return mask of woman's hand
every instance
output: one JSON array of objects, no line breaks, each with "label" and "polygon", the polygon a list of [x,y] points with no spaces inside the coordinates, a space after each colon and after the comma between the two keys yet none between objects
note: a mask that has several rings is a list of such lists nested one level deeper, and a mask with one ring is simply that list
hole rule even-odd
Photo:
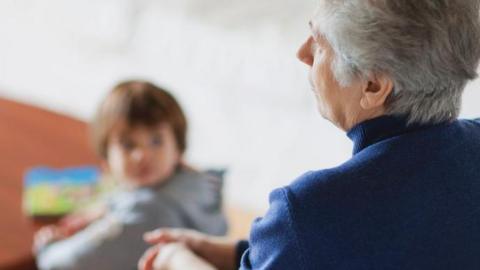
[{"label": "woman's hand", "polygon": [[147,268],[153,266],[153,262],[157,256],[161,255],[164,251],[163,247],[173,243],[183,244],[183,246],[207,262],[212,265],[217,269],[228,270],[236,268],[235,255],[236,257],[236,242],[226,238],[209,236],[192,230],[178,229],[159,229],[152,232],[146,233],[143,238],[148,242],[156,245],[147,251],[142,258],[139,264],[139,269],[146,270],[157,269],[155,268]]}]

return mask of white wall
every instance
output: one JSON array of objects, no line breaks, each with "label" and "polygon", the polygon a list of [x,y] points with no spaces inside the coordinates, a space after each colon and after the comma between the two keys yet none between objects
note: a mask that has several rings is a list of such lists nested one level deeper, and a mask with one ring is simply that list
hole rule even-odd
[{"label": "white wall", "polygon": [[[315,0],[248,0],[238,1],[216,0],[23,0],[2,0],[0,4],[0,95],[39,105],[86,120],[90,119],[100,100],[114,83],[122,79],[139,77],[151,80],[170,89],[177,96],[187,112],[191,124],[189,158],[194,164],[201,166],[224,166],[229,168],[226,196],[230,202],[261,210],[266,208],[269,190],[287,183],[306,170],[333,166],[350,157],[351,144],[344,134],[318,116],[306,79],[307,70],[295,57],[296,50],[308,33],[307,22],[315,7]],[[480,81],[468,86],[465,96],[463,116],[479,115]]]}]

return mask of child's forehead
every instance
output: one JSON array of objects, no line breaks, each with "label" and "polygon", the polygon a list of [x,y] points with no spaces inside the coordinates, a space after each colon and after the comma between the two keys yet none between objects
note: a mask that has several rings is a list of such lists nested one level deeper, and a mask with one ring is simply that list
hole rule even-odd
[{"label": "child's forehead", "polygon": [[111,133],[112,135],[121,136],[131,136],[136,134],[155,133],[155,134],[163,132],[171,127],[170,126],[167,122],[160,122],[156,124],[152,125],[148,125],[140,123],[141,124],[134,124],[134,125],[123,122],[124,123],[120,123],[113,128]]}]

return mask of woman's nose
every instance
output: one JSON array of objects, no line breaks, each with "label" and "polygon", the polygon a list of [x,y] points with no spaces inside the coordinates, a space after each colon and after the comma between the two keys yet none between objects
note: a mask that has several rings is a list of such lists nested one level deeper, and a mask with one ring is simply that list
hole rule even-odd
[{"label": "woman's nose", "polygon": [[310,66],[314,65],[313,64],[313,57],[311,51],[311,47],[312,37],[309,37],[302,45],[299,49],[297,53],[297,58],[304,63]]}]

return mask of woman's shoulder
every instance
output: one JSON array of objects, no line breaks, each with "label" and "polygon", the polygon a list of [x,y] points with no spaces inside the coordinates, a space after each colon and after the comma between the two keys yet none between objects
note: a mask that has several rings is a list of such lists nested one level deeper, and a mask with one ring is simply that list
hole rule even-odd
[{"label": "woman's shoulder", "polygon": [[368,184],[363,175],[363,171],[368,170],[365,163],[357,162],[355,157],[336,167],[318,170],[309,171],[296,178],[292,183],[282,188],[283,196],[274,196],[277,198],[282,198],[287,201],[291,208],[299,210],[308,208],[313,209],[337,203],[345,199],[345,196],[356,196],[363,190],[368,188]]},{"label": "woman's shoulder", "polygon": [[304,173],[292,181],[292,183],[285,187],[288,190],[295,193],[300,192],[307,192],[312,190],[316,190],[329,187],[333,187],[332,186],[336,180],[348,178],[357,168],[352,162],[354,163],[353,158],[346,162],[336,167],[308,171]]}]

